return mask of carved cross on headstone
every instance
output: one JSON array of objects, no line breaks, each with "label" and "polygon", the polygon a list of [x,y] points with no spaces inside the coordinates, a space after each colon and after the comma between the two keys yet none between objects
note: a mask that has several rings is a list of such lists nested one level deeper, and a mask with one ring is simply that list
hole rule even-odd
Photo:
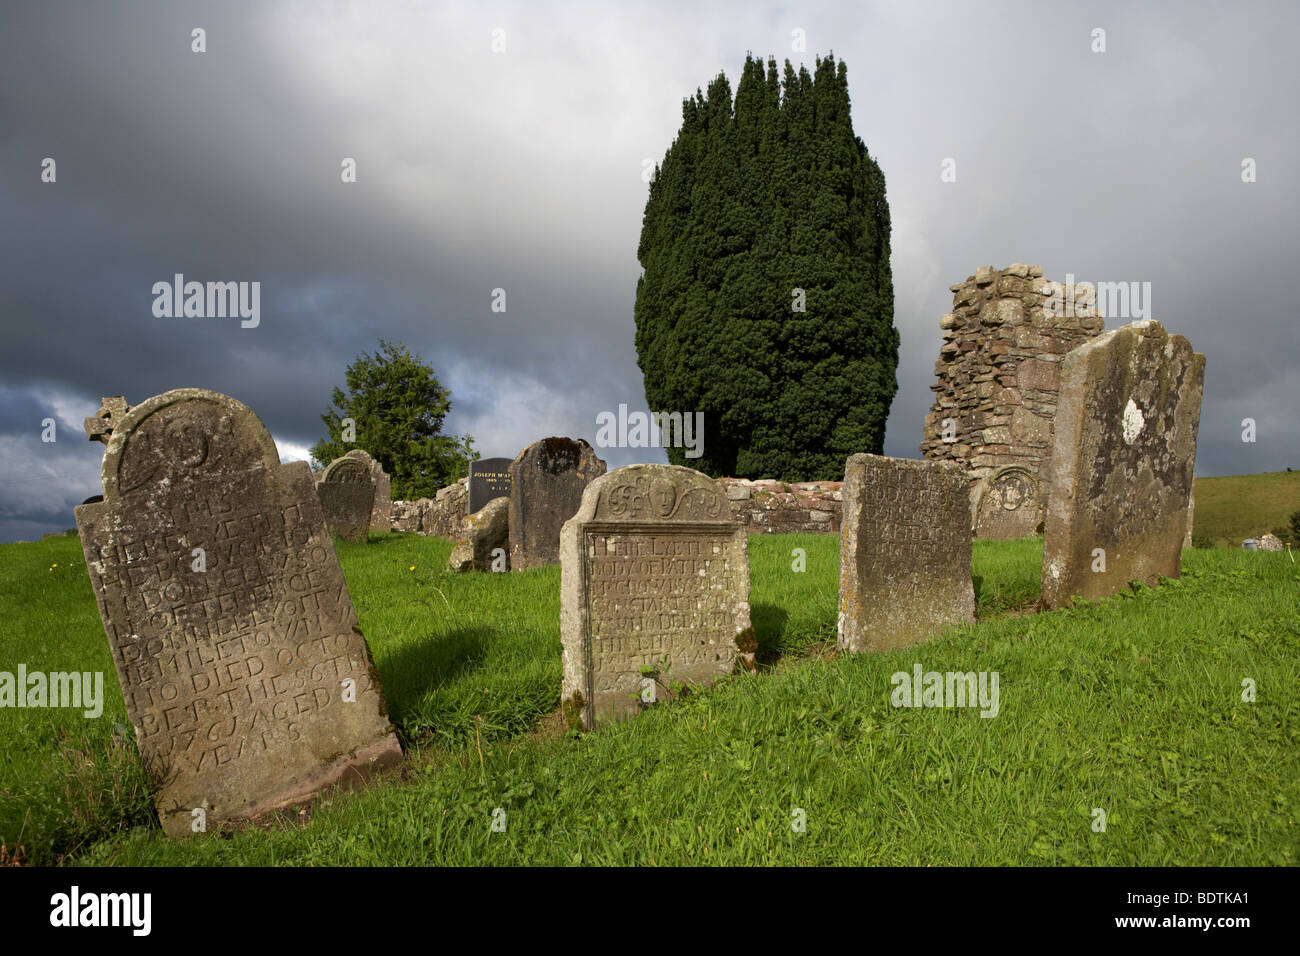
[{"label": "carved cross on headstone", "polygon": [[119,425],[129,410],[124,396],[102,397],[100,408],[95,417],[88,417],[83,421],[88,440],[99,441],[107,445],[115,427]]}]

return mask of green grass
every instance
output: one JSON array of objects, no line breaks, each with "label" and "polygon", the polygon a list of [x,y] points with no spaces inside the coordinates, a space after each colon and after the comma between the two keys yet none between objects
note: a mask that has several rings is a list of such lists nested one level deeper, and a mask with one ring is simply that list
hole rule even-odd
[{"label": "green grass", "polygon": [[[1181,580],[1051,614],[1020,613],[1037,598],[1041,541],[977,542],[973,553],[979,621],[905,651],[854,656],[833,653],[839,545],[837,536],[751,536],[751,604],[764,667],[630,720],[579,736],[554,729],[560,678],[558,567],[508,575],[451,575],[441,571],[450,543],[396,533],[366,545],[338,544],[340,558],[408,757],[404,774],[358,792],[333,794],[318,802],[309,821],[184,840],[165,839],[157,827],[131,736],[119,743],[112,724],[126,719],[76,538],[0,546],[0,669],[103,669],[109,705],[98,721],[67,711],[0,710],[0,844],[22,845],[30,862],[150,865],[557,864],[1295,864],[1300,848],[1300,573],[1287,554],[1213,550],[1186,551]],[[998,671],[1001,713],[985,720],[974,710],[897,709],[890,706],[891,675],[920,663],[925,670]],[[1258,686],[1255,704],[1240,699],[1245,677]],[[806,573],[792,572],[795,547],[806,551]],[[1094,807],[1108,815],[1105,833],[1092,831]],[[492,832],[493,811],[505,811],[506,832]],[[806,832],[791,829],[795,807],[806,816]]]},{"label": "green grass", "polygon": [[1195,480],[1195,500],[1193,526],[1193,538],[1197,547],[1241,547],[1243,540],[1271,532],[1299,547],[1290,534],[1282,531],[1289,528],[1289,516],[1300,509],[1300,472],[1279,472],[1240,476],[1201,478]]}]

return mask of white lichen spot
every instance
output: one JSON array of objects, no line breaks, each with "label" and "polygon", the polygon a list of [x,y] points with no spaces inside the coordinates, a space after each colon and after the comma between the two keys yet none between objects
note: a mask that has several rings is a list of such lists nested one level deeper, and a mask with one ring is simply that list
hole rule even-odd
[{"label": "white lichen spot", "polygon": [[1125,443],[1131,445],[1141,432],[1145,423],[1141,412],[1135,402],[1130,397],[1123,414],[1123,425],[1122,436]]},{"label": "white lichen spot", "polygon": [[1059,580],[1063,569],[1064,563],[1061,558],[1055,558],[1048,564],[1047,571],[1050,577],[1054,580]]}]

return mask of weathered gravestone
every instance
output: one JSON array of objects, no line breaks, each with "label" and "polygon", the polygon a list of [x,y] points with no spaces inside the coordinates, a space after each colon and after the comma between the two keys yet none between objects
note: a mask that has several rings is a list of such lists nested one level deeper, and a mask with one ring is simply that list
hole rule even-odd
[{"label": "weathered gravestone", "polygon": [[503,458],[477,459],[469,463],[468,497],[467,514],[472,515],[481,509],[491,500],[510,495],[510,470],[511,460]]},{"label": "weathered gravestone", "polygon": [[1160,577],[1177,578],[1189,511],[1205,361],[1181,335],[1170,336],[1157,321],[1142,321],[1108,332],[1068,353],[1062,363],[1060,401],[1057,412],[1042,569],[1042,601],[1049,608],[1064,606],[1073,595],[1094,600],[1126,590],[1131,580],[1155,586]]},{"label": "weathered gravestone", "polygon": [[1035,536],[1043,519],[1038,477],[1030,468],[1014,465],[999,469],[985,478],[978,487],[974,529],[975,536],[982,539],[1009,540]]},{"label": "weathered gravestone", "polygon": [[461,526],[458,538],[448,561],[448,569],[456,572],[479,571],[508,571],[508,499],[496,498],[477,512],[467,517]]},{"label": "weathered gravestone", "polygon": [[343,456],[361,461],[368,468],[374,491],[374,496],[371,514],[370,531],[382,535],[392,530],[391,479],[380,463],[362,449],[353,449]]},{"label": "weathered gravestone", "polygon": [[89,440],[102,442],[107,445],[114,430],[124,419],[129,409],[124,396],[111,396],[101,398],[101,406],[95,416],[85,418],[83,426]]},{"label": "weathered gravestone", "polygon": [[510,487],[508,520],[511,570],[519,570],[558,563],[560,531],[564,523],[577,512],[587,485],[606,471],[606,463],[596,456],[590,445],[583,439],[552,437],[534,443],[523,450],[509,465]]},{"label": "weathered gravestone", "polygon": [[974,621],[974,598],[971,571],[971,531],[969,483],[964,471],[955,463],[891,458],[857,453],[847,459],[843,495],[838,645],[853,652],[890,650],[924,641],[946,626]]},{"label": "weathered gravestone", "polygon": [[307,462],[280,464],[274,442],[261,422],[245,405],[215,392],[187,387],[156,396],[133,408],[113,430],[102,466],[104,501],[75,508],[89,575],[164,831],[177,835],[300,803],[328,784],[347,783],[402,759],[379,683],[322,517]]},{"label": "weathered gravestone", "polygon": [[366,542],[371,524],[375,494],[374,481],[368,464],[350,453],[331,462],[325,469],[316,486],[326,526],[333,533],[349,541]]},{"label": "weathered gravestone", "polygon": [[563,673],[562,701],[570,716],[580,716],[584,726],[632,714],[684,687],[703,687],[740,664],[752,669],[756,644],[750,621],[747,540],[743,527],[733,520],[723,486],[708,477],[688,468],[666,465],[630,465],[598,478],[586,487],[579,511],[563,526],[561,550]]}]

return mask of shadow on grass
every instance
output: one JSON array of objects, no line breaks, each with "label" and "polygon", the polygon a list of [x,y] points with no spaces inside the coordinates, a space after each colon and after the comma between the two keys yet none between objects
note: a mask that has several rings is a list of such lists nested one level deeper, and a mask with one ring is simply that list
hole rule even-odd
[{"label": "shadow on grass", "polygon": [[758,646],[755,656],[755,662],[760,667],[767,667],[774,663],[781,655],[783,650],[783,638],[789,615],[785,609],[774,604],[761,603],[751,606],[751,621]]},{"label": "shadow on grass", "polygon": [[409,642],[385,654],[382,678],[390,710],[390,718],[398,721],[411,711],[427,694],[478,668],[483,662],[488,644],[499,636],[493,628],[480,627],[459,629],[441,637],[427,636],[419,641]]}]

